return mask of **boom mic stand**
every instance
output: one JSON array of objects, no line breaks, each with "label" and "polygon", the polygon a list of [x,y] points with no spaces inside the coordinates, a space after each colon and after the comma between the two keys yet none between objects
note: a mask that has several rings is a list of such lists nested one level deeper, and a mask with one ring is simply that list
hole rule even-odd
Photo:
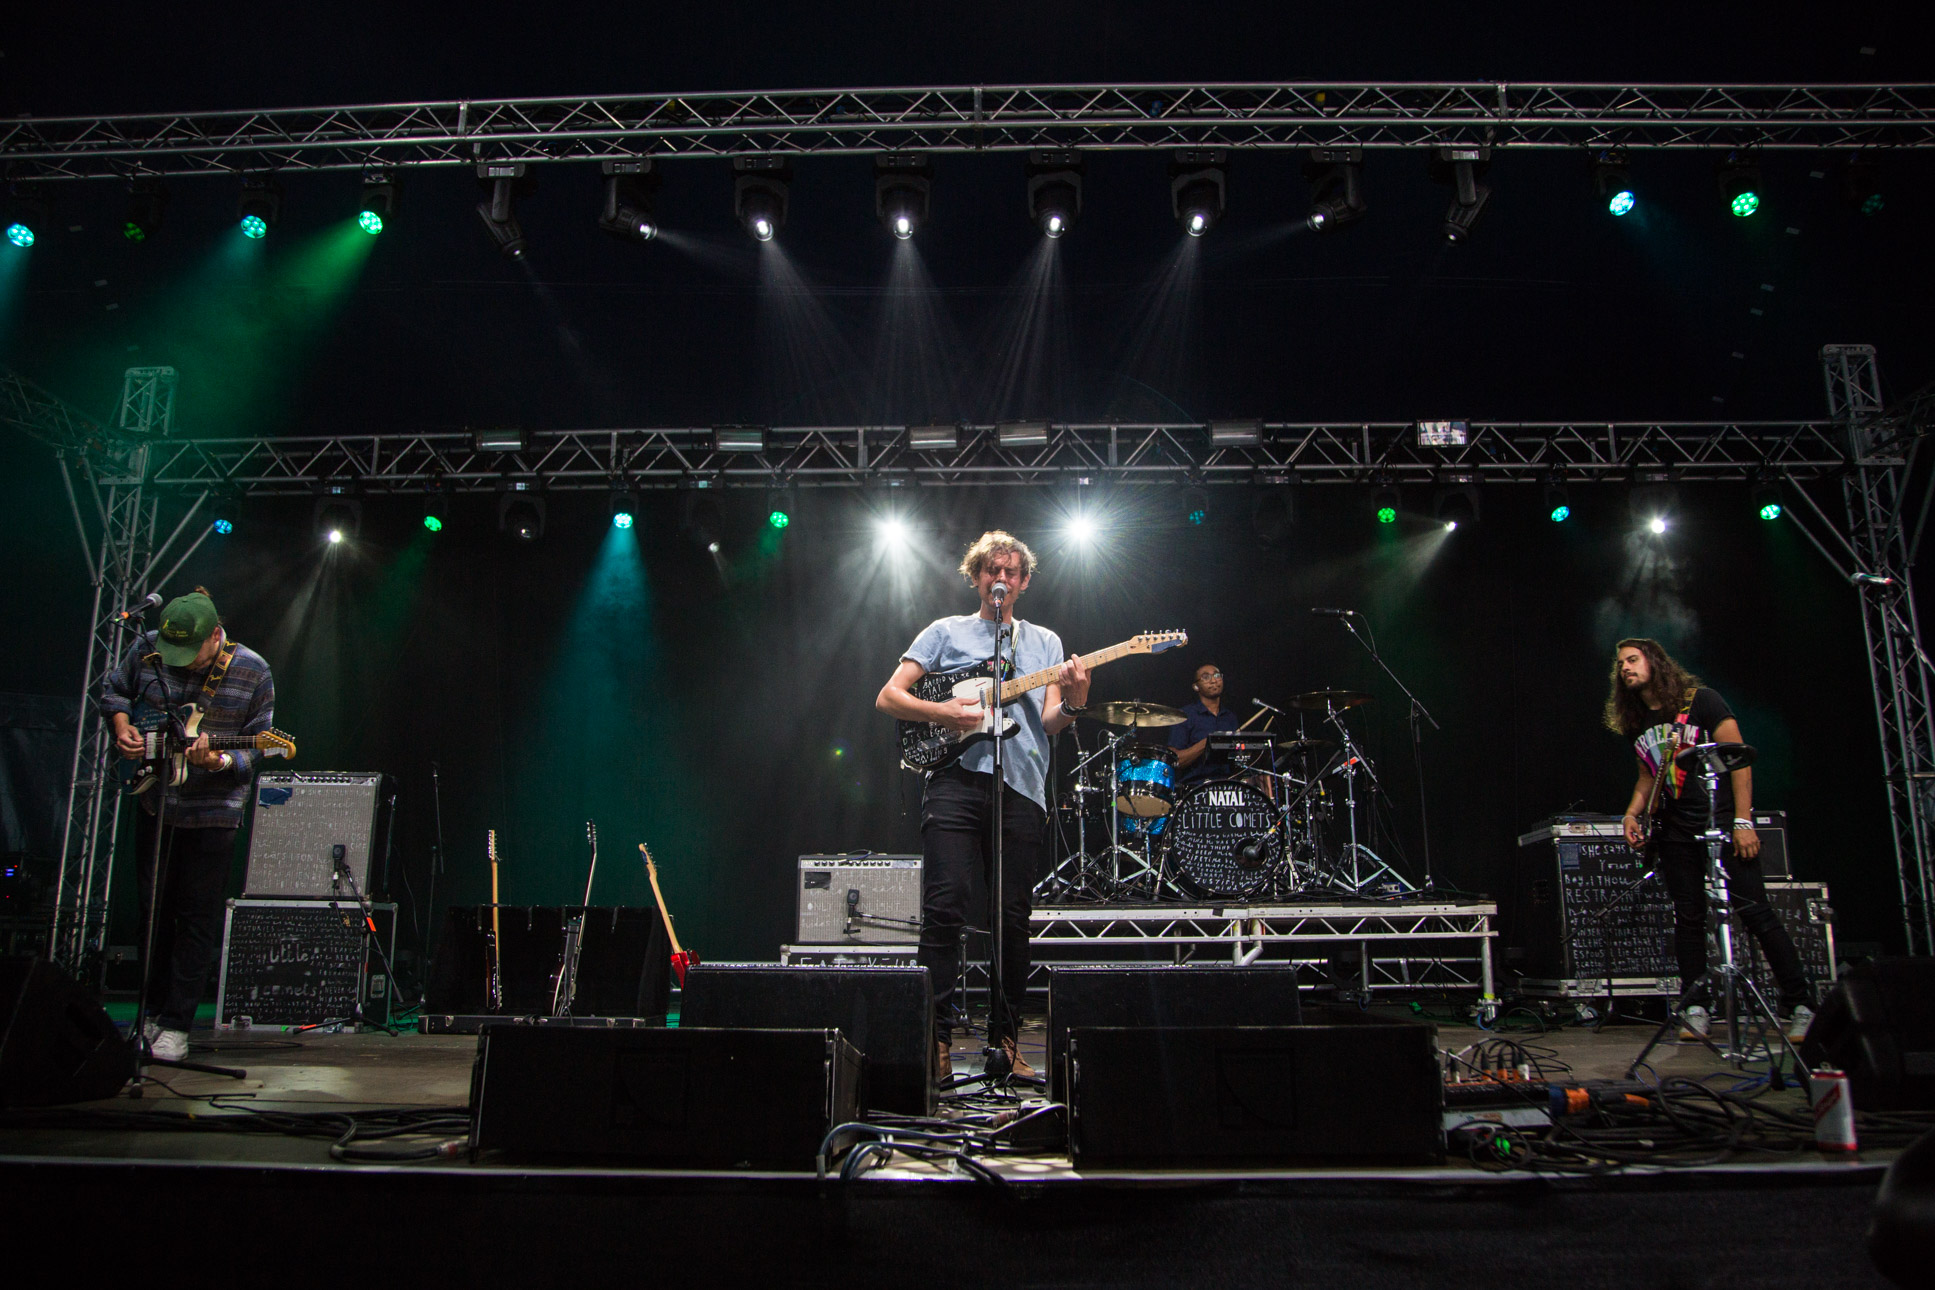
[{"label": "boom mic stand", "polygon": [[1370,656],[1405,696],[1409,702],[1409,724],[1413,745],[1415,770],[1418,777],[1421,832],[1421,850],[1424,874],[1420,892],[1431,892],[1435,888],[1431,859],[1428,819],[1421,747],[1420,716],[1436,730],[1443,730],[1421,702],[1382,658],[1367,624],[1361,634],[1356,621],[1361,617],[1353,612],[1339,616],[1341,622],[1366,649]]},{"label": "boom mic stand", "polygon": [[[332,845],[332,898],[329,904],[333,911],[342,913],[339,902],[335,897],[340,894],[340,884],[347,880],[352,898],[362,914],[360,931],[366,951],[373,946],[394,992],[395,973],[388,954],[384,949],[374,921],[371,901],[359,888],[346,860],[346,846],[340,843]],[[371,1025],[395,1034],[393,1026],[386,1022],[375,1022],[366,1015],[360,989],[348,1020],[355,1024]]]}]

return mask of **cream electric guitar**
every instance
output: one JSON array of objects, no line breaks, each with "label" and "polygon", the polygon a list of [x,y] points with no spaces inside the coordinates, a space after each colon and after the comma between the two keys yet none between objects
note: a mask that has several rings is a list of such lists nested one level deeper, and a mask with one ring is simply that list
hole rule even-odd
[{"label": "cream electric guitar", "polygon": [[[1023,695],[1056,681],[1061,664],[1010,679],[1000,686],[999,706],[990,701],[995,697],[991,661],[945,673],[927,673],[910,688],[914,697],[925,701],[972,700],[984,708],[982,724],[974,730],[963,732],[938,723],[902,720],[897,723],[903,766],[910,770],[932,771],[959,757],[973,742],[997,736],[1008,739],[1018,730],[1018,724],[1001,709]],[[1091,669],[1132,654],[1155,654],[1188,643],[1185,630],[1143,633],[1121,643],[1080,657],[1085,667]]]}]

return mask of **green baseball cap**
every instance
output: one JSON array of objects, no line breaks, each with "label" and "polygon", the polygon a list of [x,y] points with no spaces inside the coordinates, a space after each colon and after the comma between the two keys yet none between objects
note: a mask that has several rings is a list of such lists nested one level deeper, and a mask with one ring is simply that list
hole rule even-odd
[{"label": "green baseball cap", "polygon": [[202,645],[220,624],[219,615],[210,597],[200,590],[176,598],[164,606],[156,646],[163,662],[171,666],[184,667],[192,664]]}]

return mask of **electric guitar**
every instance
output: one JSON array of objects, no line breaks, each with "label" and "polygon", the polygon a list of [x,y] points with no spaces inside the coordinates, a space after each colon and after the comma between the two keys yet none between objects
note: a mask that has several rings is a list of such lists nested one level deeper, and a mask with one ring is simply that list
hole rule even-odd
[{"label": "electric guitar", "polygon": [[697,953],[683,949],[680,945],[662,895],[654,862],[646,844],[640,842],[639,847],[647,872],[650,885],[667,930],[672,948],[671,957],[671,967],[682,989],[686,979],[687,969],[699,962]]},{"label": "electric guitar", "polygon": [[583,940],[583,934],[597,862],[597,839],[595,822],[587,821],[587,836],[591,854],[591,864],[583,903],[566,923],[564,947],[558,971],[554,979],[552,1013],[556,1017],[569,1017],[575,998]]},{"label": "electric guitar", "polygon": [[488,832],[488,853],[491,871],[491,907],[490,928],[485,932],[486,955],[486,1008],[491,1013],[501,1012],[503,1004],[500,946],[499,899],[499,860],[497,851],[495,829]]},{"label": "electric guitar", "polygon": [[[178,786],[185,782],[190,768],[185,751],[200,737],[199,726],[205,714],[197,703],[186,703],[172,713],[142,701],[137,703],[130,714],[130,724],[143,735],[143,752],[139,758],[121,758],[114,769],[123,791],[138,795],[159,784]],[[270,757],[294,757],[297,748],[290,735],[274,728],[254,735],[209,735],[210,751],[255,749]],[[177,720],[184,735],[177,737],[172,729]]]},{"label": "electric guitar", "polygon": [[[994,684],[991,661],[965,668],[922,676],[909,690],[915,698],[930,702],[972,700],[983,708],[981,726],[964,732],[939,723],[903,720],[897,722],[903,768],[920,771],[934,771],[960,756],[975,742],[996,736],[996,722],[1000,722],[999,737],[1010,738],[1019,730],[1018,723],[999,710],[1027,693],[1056,681],[1061,664],[1010,679],[1000,685],[998,704],[992,703]],[[1085,667],[1092,669],[1130,654],[1155,654],[1188,643],[1185,630],[1143,633],[1121,643],[1080,657]]]}]

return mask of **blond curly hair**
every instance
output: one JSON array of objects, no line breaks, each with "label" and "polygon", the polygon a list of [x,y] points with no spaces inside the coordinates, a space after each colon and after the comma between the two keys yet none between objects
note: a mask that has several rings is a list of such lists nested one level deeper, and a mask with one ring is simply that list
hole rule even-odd
[{"label": "blond curly hair", "polygon": [[1027,545],[1005,531],[993,530],[985,533],[969,547],[960,564],[959,571],[969,584],[973,585],[988,559],[997,554],[1016,553],[1020,555],[1023,565],[1021,576],[1026,580],[1037,568],[1036,556]]}]

